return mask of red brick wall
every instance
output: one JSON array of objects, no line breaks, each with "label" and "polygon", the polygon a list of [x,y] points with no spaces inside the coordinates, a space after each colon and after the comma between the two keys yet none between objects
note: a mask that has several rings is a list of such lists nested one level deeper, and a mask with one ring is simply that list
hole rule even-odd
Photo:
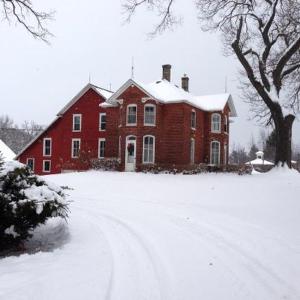
[{"label": "red brick wall", "polygon": [[[27,158],[35,158],[35,173],[40,174],[44,174],[42,168],[43,160],[51,160],[51,170],[50,174],[59,173],[64,169],[88,169],[87,165],[82,163],[80,159],[71,159],[71,144],[72,138],[81,138],[81,150],[85,152],[87,156],[96,158],[98,154],[98,138],[106,136],[106,132],[99,132],[99,112],[105,112],[105,110],[99,107],[99,104],[104,101],[94,90],[90,89],[60,118],[34,143],[18,158],[22,163],[26,163]],[[43,139],[47,137],[52,138],[52,153],[51,157],[43,157]],[[81,132],[72,132],[73,114],[82,114],[82,127]]]},{"label": "red brick wall", "polygon": [[[227,164],[228,162],[229,148],[229,129],[230,131],[229,122],[229,109],[228,104],[221,115],[221,132],[219,133],[212,133],[211,130],[211,117],[213,113],[221,113],[217,111],[215,112],[206,113],[205,116],[205,154],[204,161],[207,163],[211,162],[210,161],[210,150],[211,142],[214,141],[219,141],[220,143],[221,150],[220,157],[220,163],[223,164]],[[228,124],[228,133],[224,133],[224,128],[225,116],[227,116]],[[224,147],[225,143],[227,146],[227,160],[228,161],[224,162]]]},{"label": "red brick wall", "polygon": [[[118,108],[119,113],[116,112],[117,108],[107,108],[107,119],[112,118],[108,127],[111,128],[107,137],[107,157],[116,157],[118,152],[119,136],[121,136],[121,169],[124,170],[125,154],[125,142],[127,136],[132,135],[136,137],[136,145],[137,149],[136,156],[136,162],[137,170],[142,163],[143,136],[147,135],[151,135],[155,136],[155,162],[161,164],[173,166],[174,165],[186,165],[190,163],[191,138],[195,138],[195,162],[196,164],[205,162],[206,157],[209,163],[210,151],[210,140],[217,140],[221,142],[221,163],[223,163],[222,159],[224,156],[223,150],[225,141],[228,145],[228,135],[223,132],[223,127],[224,117],[222,114],[222,133],[213,135],[210,131],[210,120],[211,114],[195,108],[188,104],[182,103],[162,104],[153,100],[148,100],[143,103],[142,98],[147,96],[135,86],[134,86],[129,88],[118,98],[124,101]],[[156,127],[144,126],[144,105],[150,103],[156,105]],[[137,105],[137,126],[126,125],[127,106],[131,104]],[[191,115],[193,109],[196,113],[196,129],[191,129]],[[224,112],[228,115],[228,107]],[[117,131],[113,128],[117,124]]]}]

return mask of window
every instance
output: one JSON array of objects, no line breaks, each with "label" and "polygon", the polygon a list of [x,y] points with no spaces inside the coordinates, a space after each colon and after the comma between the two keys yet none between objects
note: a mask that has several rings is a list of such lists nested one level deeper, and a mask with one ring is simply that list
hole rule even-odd
[{"label": "window", "polygon": [[104,158],[105,156],[105,146],[106,142],[104,138],[100,138],[98,144],[98,158]]},{"label": "window", "polygon": [[144,136],[143,141],[143,163],[154,163],[155,159],[155,137],[153,136]]},{"label": "window", "polygon": [[193,110],[191,113],[191,127],[192,129],[196,129],[196,112]]},{"label": "window", "polygon": [[212,122],[211,127],[211,131],[214,132],[220,133],[221,131],[221,115],[216,113],[214,113],[213,115],[212,113],[211,122]]},{"label": "window", "polygon": [[51,156],[52,148],[52,143],[51,138],[44,138],[43,143],[43,156]]},{"label": "window", "polygon": [[127,125],[136,125],[137,121],[137,106],[135,105],[128,105],[127,108]]},{"label": "window", "polygon": [[227,165],[227,146],[225,143],[224,148],[224,158],[223,165]]},{"label": "window", "polygon": [[191,138],[190,149],[190,163],[193,164],[194,164],[195,160],[195,139],[193,138]]},{"label": "window", "polygon": [[73,117],[73,130],[74,132],[78,132],[81,131],[81,118],[82,118],[81,114],[74,114]]},{"label": "window", "polygon": [[151,104],[147,104],[149,105],[145,105],[144,110],[144,125],[155,125],[156,119],[156,107],[153,105]]},{"label": "window", "polygon": [[27,158],[27,162],[26,164],[33,172],[34,170],[34,158]]},{"label": "window", "polygon": [[224,116],[224,132],[227,133],[228,133],[228,120],[227,116]]},{"label": "window", "polygon": [[43,172],[50,172],[51,170],[51,161],[49,160],[44,160],[43,163]]},{"label": "window", "polygon": [[80,153],[80,148],[81,140],[79,139],[72,139],[72,150],[71,157],[74,158],[78,158]]},{"label": "window", "polygon": [[214,165],[219,165],[220,163],[220,143],[217,141],[212,141],[211,144],[211,164]]},{"label": "window", "polygon": [[106,129],[106,113],[100,113],[99,116],[99,131],[105,131]]},{"label": "window", "polygon": [[118,157],[121,158],[121,144],[122,140],[121,136],[119,136],[119,140],[118,151]]}]

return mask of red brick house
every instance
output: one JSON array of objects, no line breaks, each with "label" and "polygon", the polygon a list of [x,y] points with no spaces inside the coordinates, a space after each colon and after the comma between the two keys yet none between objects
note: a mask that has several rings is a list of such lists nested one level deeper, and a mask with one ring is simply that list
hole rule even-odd
[{"label": "red brick house", "polygon": [[150,84],[144,84],[130,79],[114,93],[89,84],[63,108],[54,121],[49,127],[32,141],[17,157],[20,161],[29,164],[37,174],[54,173],[70,170],[82,170],[87,168],[82,152],[90,158],[120,158],[121,170],[129,171],[140,170],[146,166],[154,164],[166,167],[175,167],[182,168],[188,165],[193,165],[203,163],[214,165],[226,165],[228,161],[229,129],[229,118],[237,116],[231,94],[226,94],[203,96],[194,96],[189,91],[189,78],[184,76],[180,87],[171,83],[171,65],[163,65],[163,79]]}]

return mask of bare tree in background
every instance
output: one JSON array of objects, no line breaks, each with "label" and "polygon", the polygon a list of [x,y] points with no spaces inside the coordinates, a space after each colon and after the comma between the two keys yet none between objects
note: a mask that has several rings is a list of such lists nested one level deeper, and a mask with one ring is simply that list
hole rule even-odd
[{"label": "bare tree in background", "polygon": [[[247,79],[243,84],[243,91],[251,104],[256,117],[268,124],[273,124],[276,132],[276,144],[275,165],[282,165],[286,164],[291,168],[291,148],[292,126],[296,116],[299,112],[300,102],[300,0],[194,0],[198,11],[199,19],[202,23],[202,30],[218,30],[222,33],[225,47],[230,54],[234,54],[241,64],[243,73]],[[174,0],[123,0],[125,10],[129,20],[139,6],[148,6],[149,10],[158,12],[161,21],[157,25],[152,33],[159,33],[173,26],[178,19],[173,10]]]},{"label": "bare tree in background", "polygon": [[20,152],[29,142],[43,130],[43,126],[37,124],[33,121],[25,121],[21,127],[14,123],[13,119],[6,115],[2,116],[0,114],[0,139],[2,140],[16,153]]},{"label": "bare tree in background", "polygon": [[36,10],[31,0],[0,0],[0,2],[2,5],[2,13],[4,17],[9,23],[13,22],[20,23],[34,38],[42,40],[48,43],[48,37],[52,35],[45,26],[46,22],[53,18],[53,12],[47,12]]}]

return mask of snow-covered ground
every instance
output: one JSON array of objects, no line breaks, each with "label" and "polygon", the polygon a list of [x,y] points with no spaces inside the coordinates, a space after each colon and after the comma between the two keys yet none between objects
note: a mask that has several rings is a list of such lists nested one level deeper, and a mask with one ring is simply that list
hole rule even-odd
[{"label": "snow-covered ground", "polygon": [[16,155],[0,138],[0,152],[4,161],[8,161],[13,160]]},{"label": "snow-covered ground", "polygon": [[184,300],[233,300],[300,299],[300,173],[273,171],[269,174],[256,174],[248,176],[206,174],[200,175],[157,175],[130,173],[90,172],[47,176],[53,182],[75,188],[69,192],[72,201],[68,233],[63,223],[53,220],[36,232],[32,245],[41,239],[41,248],[55,249],[50,252],[40,252],[36,254],[0,259],[0,299],[11,300],[77,299],[96,300],[106,299],[123,300],[161,299]]}]

